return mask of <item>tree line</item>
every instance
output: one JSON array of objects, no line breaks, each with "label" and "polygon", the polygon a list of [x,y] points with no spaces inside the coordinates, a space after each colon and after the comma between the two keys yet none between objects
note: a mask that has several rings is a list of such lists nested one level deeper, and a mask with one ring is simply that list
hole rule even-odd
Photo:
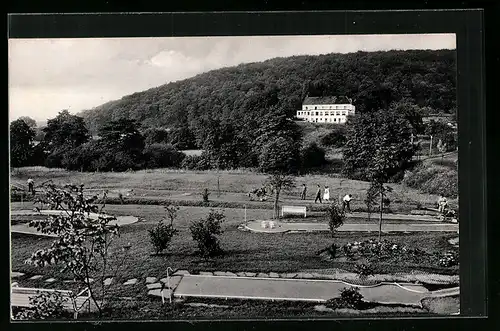
[{"label": "tree line", "polygon": [[101,127],[96,135],[92,136],[82,117],[68,113],[65,109],[54,118],[48,120],[47,126],[42,129],[43,138],[35,144],[35,129],[26,125],[26,119],[19,119],[10,123],[11,155],[11,166],[16,167],[35,165],[81,171],[120,171],[171,167],[175,168],[202,169],[231,169],[239,167],[256,168],[264,172],[281,171],[288,173],[295,173],[303,169],[320,164],[325,162],[325,151],[315,144],[301,146],[302,132],[298,125],[283,114],[270,112],[260,120],[259,128],[253,133],[254,143],[250,145],[230,123],[221,123],[213,119],[205,119],[202,135],[204,151],[201,156],[187,156],[179,150],[184,146],[178,131],[156,128],[141,128],[136,121],[129,119],[119,119],[112,121]]}]

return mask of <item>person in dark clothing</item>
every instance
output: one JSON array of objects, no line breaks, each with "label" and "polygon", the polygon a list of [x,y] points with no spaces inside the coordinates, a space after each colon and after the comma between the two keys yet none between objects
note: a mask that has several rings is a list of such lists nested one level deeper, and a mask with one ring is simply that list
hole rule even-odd
[{"label": "person in dark clothing", "polygon": [[29,193],[33,191],[34,187],[34,183],[33,179],[29,178],[27,181],[28,187],[28,191]]},{"label": "person in dark clothing", "polygon": [[305,200],[306,196],[307,189],[306,184],[303,184],[303,187],[301,193],[301,200]]},{"label": "person in dark clothing", "polygon": [[318,183],[317,188],[318,186],[315,200],[315,203],[319,200],[320,203],[322,203],[322,199],[321,188],[319,184]]}]

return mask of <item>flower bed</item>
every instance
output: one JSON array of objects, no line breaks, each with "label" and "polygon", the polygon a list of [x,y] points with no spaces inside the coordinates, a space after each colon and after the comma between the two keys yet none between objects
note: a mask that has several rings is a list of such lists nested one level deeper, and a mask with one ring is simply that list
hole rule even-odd
[{"label": "flower bed", "polygon": [[452,267],[459,264],[458,250],[448,251],[444,253],[438,252],[429,253],[419,248],[412,248],[402,245],[397,244],[387,240],[379,241],[371,239],[359,242],[350,242],[342,246],[340,250],[347,259],[351,260],[366,259],[370,261],[385,261],[389,260],[398,263],[423,263],[445,267]]}]

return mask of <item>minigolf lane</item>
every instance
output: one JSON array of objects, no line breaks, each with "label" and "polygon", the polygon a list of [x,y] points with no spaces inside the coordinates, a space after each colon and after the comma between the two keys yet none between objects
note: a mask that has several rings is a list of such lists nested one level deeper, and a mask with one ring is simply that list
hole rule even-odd
[{"label": "minigolf lane", "polygon": [[[11,216],[26,216],[27,219],[31,216],[48,215],[46,216],[55,215],[59,215],[67,212],[60,210],[41,210],[40,212],[36,212],[31,210],[19,210],[17,211],[11,211]],[[11,232],[16,233],[29,234],[50,237],[56,237],[56,235],[50,234],[45,234],[36,230],[37,228],[29,227],[27,222],[22,224],[11,225]],[[140,218],[133,216],[115,216],[116,220],[113,220],[108,223],[111,225],[115,225],[122,226],[132,224],[138,222]],[[88,216],[93,219],[96,219],[101,215],[96,213],[89,213]],[[111,216],[109,215],[102,215],[105,216]]]},{"label": "minigolf lane", "polygon": [[359,287],[365,301],[393,304],[413,305],[420,306],[420,300],[430,295],[428,290],[419,285],[410,285],[406,288],[394,283],[385,283],[374,286],[358,286],[339,281],[318,280],[278,279],[235,277],[184,275],[174,293],[175,297],[203,297],[270,300],[304,301],[323,302],[329,299],[339,297],[341,289],[352,286]]},{"label": "minigolf lane", "polygon": [[[323,232],[330,231],[328,224],[324,223],[299,223],[275,222],[275,228],[265,227],[263,229],[261,220],[254,220],[246,223],[243,227],[248,230],[253,232],[272,233],[295,232]],[[427,223],[415,224],[411,223],[397,224],[382,224],[382,232],[456,232],[458,229],[458,224],[444,223]],[[380,226],[376,223],[346,223],[339,227],[336,231],[345,232],[377,232]]]}]

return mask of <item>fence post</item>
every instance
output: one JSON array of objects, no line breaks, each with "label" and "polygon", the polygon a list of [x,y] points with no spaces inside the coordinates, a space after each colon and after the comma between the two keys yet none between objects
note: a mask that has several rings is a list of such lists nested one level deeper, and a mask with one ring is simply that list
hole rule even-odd
[{"label": "fence post", "polygon": [[430,157],[432,154],[432,147],[433,137],[431,134],[430,139],[429,154]]}]

